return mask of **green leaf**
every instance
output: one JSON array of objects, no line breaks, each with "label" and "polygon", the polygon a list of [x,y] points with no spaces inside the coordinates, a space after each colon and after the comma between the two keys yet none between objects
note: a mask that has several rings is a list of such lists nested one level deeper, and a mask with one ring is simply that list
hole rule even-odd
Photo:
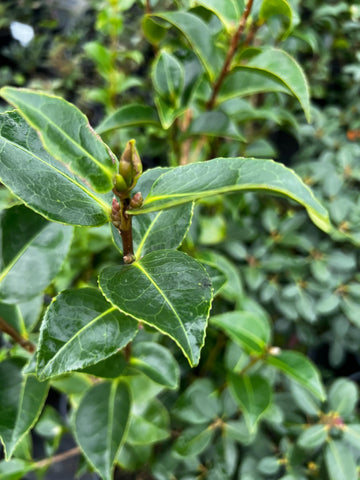
[{"label": "green leaf", "polygon": [[320,377],[319,372],[309,359],[299,352],[291,351],[280,351],[278,354],[270,355],[266,358],[267,363],[277,368],[290,378],[298,382],[322,401],[326,400],[326,396]]},{"label": "green leaf", "polygon": [[298,438],[297,442],[300,447],[304,449],[314,449],[324,444],[328,436],[328,432],[324,425],[317,424],[319,425],[313,425],[306,429]]},{"label": "green leaf", "polygon": [[184,87],[184,70],[182,65],[175,56],[163,50],[162,50],[153,65],[152,72],[152,79],[155,90],[161,98],[176,108],[179,107],[179,100]]},{"label": "green leaf", "polygon": [[112,383],[106,382],[95,385],[87,391],[82,399],[75,416],[75,433],[78,443],[84,454],[90,463],[100,475],[103,480],[112,480],[113,465],[120,449],[125,440],[128,427],[131,403],[131,399],[129,389],[126,383],[121,381],[113,381]]},{"label": "green leaf", "polygon": [[211,11],[220,19],[227,31],[231,32],[236,28],[243,12],[244,8],[244,0],[226,0],[222,1],[214,0],[198,0],[195,2],[201,5],[205,8]]},{"label": "green leaf", "polygon": [[187,423],[196,424],[203,424],[208,423],[216,419],[220,414],[220,402],[214,384],[208,379],[198,379],[192,383],[178,398],[172,411],[172,414],[177,418]]},{"label": "green leaf", "polygon": [[113,67],[112,54],[109,49],[99,42],[95,41],[87,42],[83,47],[87,57],[91,59],[95,63],[99,73],[105,78],[111,74]]},{"label": "green leaf", "polygon": [[360,425],[358,424],[353,424],[349,425],[344,425],[343,430],[342,428],[343,434],[343,439],[349,444],[354,447],[358,450],[360,449]]},{"label": "green leaf", "polygon": [[352,454],[346,444],[340,441],[333,440],[328,442],[325,452],[325,462],[327,470],[329,476],[329,480],[357,480],[358,476],[355,462]]},{"label": "green leaf", "polygon": [[185,429],[177,439],[174,445],[174,449],[176,453],[182,457],[192,457],[200,454],[209,444],[212,438],[214,433],[213,429],[209,426],[203,425],[196,425]]},{"label": "green leaf", "polygon": [[197,16],[188,12],[177,11],[175,12],[165,12],[157,13],[151,16],[156,18],[160,18],[170,23],[179,30],[189,42],[191,46],[206,70],[211,80],[214,80],[217,72],[219,70],[220,64],[219,52],[214,47],[215,43],[210,29],[206,23]]},{"label": "green leaf", "polygon": [[234,341],[246,350],[250,354],[261,355],[265,350],[271,338],[271,332],[269,323],[267,319],[251,312],[239,311],[234,311],[210,317],[210,323],[223,331]]},{"label": "green leaf", "polygon": [[48,386],[47,382],[40,383],[33,375],[22,376],[22,368],[25,362],[19,358],[11,358],[0,363],[0,384],[1,388],[0,403],[0,436],[4,446],[6,460],[10,458],[18,444],[25,435],[33,426],[39,416],[48,391]]},{"label": "green leaf", "polygon": [[253,375],[249,376],[245,375],[239,376],[234,374],[230,374],[228,379],[230,391],[236,401],[242,410],[247,426],[250,432],[253,432],[256,428],[258,422],[270,405],[272,400],[272,392],[269,383],[263,378],[257,375]]},{"label": "green leaf", "polygon": [[145,36],[148,41],[153,44],[158,45],[164,38],[167,32],[167,28],[166,28],[155,21],[149,16],[145,15],[142,19],[142,28]]},{"label": "green leaf", "polygon": [[199,362],[200,351],[204,343],[205,331],[211,303],[212,295],[210,280],[205,270],[196,260],[181,252],[174,250],[162,250],[150,253],[130,265],[106,267],[100,274],[99,279],[100,288],[107,299],[123,312],[154,327],[171,338],[177,343],[192,366]]},{"label": "green leaf", "polygon": [[92,226],[97,226],[109,221],[110,211],[110,205],[92,191],[87,184],[74,177],[68,169],[48,154],[42,145],[35,130],[33,130],[17,112],[13,111],[0,115],[0,179],[13,193],[19,197],[31,208],[51,220],[68,224]]},{"label": "green leaf", "polygon": [[329,391],[328,398],[330,409],[338,413],[341,417],[348,418],[353,413],[356,406],[358,402],[358,391],[355,383],[348,380],[344,378],[340,378],[335,381],[332,385]]},{"label": "green leaf", "polygon": [[134,471],[139,469],[143,469],[144,465],[151,459],[152,453],[153,448],[151,444],[145,445],[139,445],[133,446],[126,442],[121,449],[117,457],[116,461],[123,470],[130,471]]},{"label": "green leaf", "polygon": [[295,402],[295,403],[300,410],[307,415],[314,416],[312,417],[317,417],[321,409],[319,400],[312,395],[309,391],[297,383],[292,382],[290,386],[290,390]]},{"label": "green leaf", "polygon": [[18,89],[10,87],[3,87],[0,91],[2,97],[17,108],[26,121],[39,133],[44,146],[55,158],[63,163],[73,172],[86,180],[94,190],[101,193],[110,191],[113,187],[112,178],[115,171],[115,165],[116,159],[109,149],[91,127],[86,117],[73,105],[61,98],[25,89]]},{"label": "green leaf", "polygon": [[266,76],[261,72],[260,72],[255,69],[249,69],[245,66],[240,66],[233,69],[225,79],[219,91],[219,94],[217,98],[217,104],[220,104],[226,101],[239,97],[244,97],[258,93],[277,92],[289,93],[287,88],[286,88],[281,80],[275,77]]},{"label": "green leaf", "polygon": [[228,138],[244,142],[246,141],[245,139],[238,129],[234,122],[232,122],[226,114],[220,111],[204,112],[191,123],[186,133],[192,135],[203,135]]},{"label": "green leaf", "polygon": [[303,109],[309,123],[311,119],[309,87],[303,71],[299,64],[286,52],[282,50],[274,48],[265,48],[262,52],[251,59],[244,68],[253,69],[264,74],[265,75],[280,80],[287,89],[296,97]]},{"label": "green leaf", "polygon": [[129,211],[130,214],[136,215],[176,206],[182,204],[218,194],[242,191],[256,190],[281,195],[296,201],[305,207],[310,217],[317,226],[325,231],[329,231],[331,227],[327,211],[316,199],[311,191],[296,174],[293,170],[287,168],[283,165],[272,161],[249,158],[217,158],[206,162],[177,167],[163,174],[153,185],[141,208]]},{"label": "green leaf", "polygon": [[[155,250],[172,249],[177,249],[181,244],[190,226],[193,214],[193,204],[192,203],[164,211],[156,212],[151,212],[145,215],[134,217],[132,221],[134,250],[137,259]],[[151,187],[156,179],[166,171],[171,170],[167,168],[155,168],[147,171],[141,176],[133,192],[141,192],[144,198],[147,196]],[[121,240],[117,231],[118,241]]]},{"label": "green leaf", "polygon": [[137,333],[138,327],[137,322],[122,313],[106,301],[98,290],[93,288],[86,288],[75,290],[66,290],[59,294],[51,304],[46,313],[41,327],[37,358],[37,375],[43,379],[91,366],[113,355],[120,349],[127,345]]},{"label": "green leaf", "polygon": [[146,105],[134,103],[135,104],[126,105],[118,109],[113,113],[104,119],[96,129],[96,133],[102,134],[116,129],[132,127],[138,127],[146,125],[151,125],[160,126],[159,118],[155,109]]},{"label": "green leaf", "polygon": [[141,371],[155,382],[166,387],[173,389],[177,388],[180,374],[178,365],[171,353],[164,347],[153,342],[142,342],[138,343],[135,343],[132,348],[132,355],[130,361],[130,365]]},{"label": "green leaf", "polygon": [[138,404],[132,413],[129,430],[127,437],[127,442],[135,446],[152,444],[163,440],[169,437],[170,433],[169,428],[169,415],[167,410],[157,399],[153,399],[151,402],[147,402],[140,407]]},{"label": "green leaf", "polygon": [[217,252],[210,250],[204,250],[197,253],[197,259],[201,262],[217,268],[224,273],[226,280],[225,284],[222,285],[219,292],[225,299],[234,302],[239,301],[243,296],[243,292],[242,285],[238,270],[233,263],[229,261],[227,257]]},{"label": "green leaf", "polygon": [[24,478],[27,473],[35,469],[35,463],[26,461],[19,459],[13,459],[9,461],[0,461],[0,478],[3,480],[20,480]]},{"label": "green leaf", "polygon": [[226,278],[222,271],[213,265],[210,264],[204,261],[201,261],[201,262],[205,268],[211,280],[212,286],[214,291],[213,293],[214,297],[224,285],[226,282]]},{"label": "green leaf", "polygon": [[68,252],[72,237],[72,228],[58,224],[50,223],[45,219],[22,205],[18,205],[4,211],[0,214],[0,229],[2,238],[8,240],[2,242],[0,253],[0,300],[7,303],[15,303],[27,301],[38,295],[46,288],[59,271]]},{"label": "green leaf", "polygon": [[261,6],[259,14],[259,19],[264,22],[274,15],[281,15],[286,17],[287,28],[282,38],[286,38],[290,33],[292,29],[293,15],[292,9],[287,0],[264,0]]},{"label": "green leaf", "polygon": [[171,126],[174,121],[186,111],[186,107],[180,107],[176,108],[170,103],[158,95],[155,95],[155,103],[157,108],[161,123],[163,129],[166,130]]},{"label": "green leaf", "polygon": [[[193,213],[193,204],[187,204],[171,209],[158,212],[151,212],[145,215],[133,217],[132,224],[134,248],[136,259],[154,250],[173,249],[179,248],[190,226]],[[170,170],[170,168],[160,168],[149,169],[142,175],[133,191],[135,193],[140,192],[145,197],[156,179],[165,172]],[[122,252],[122,241],[118,230],[112,225],[113,240],[117,248]]]},{"label": "green leaf", "polygon": [[123,352],[119,352],[95,364],[88,367],[79,369],[83,373],[87,373],[94,376],[111,379],[116,378],[120,376],[127,365]]}]

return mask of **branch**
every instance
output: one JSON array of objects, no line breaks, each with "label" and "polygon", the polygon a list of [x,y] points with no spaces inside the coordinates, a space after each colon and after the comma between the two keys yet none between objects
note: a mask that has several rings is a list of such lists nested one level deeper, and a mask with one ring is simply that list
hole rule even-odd
[{"label": "branch", "polygon": [[74,447],[74,448],[67,451],[54,456],[47,459],[42,460],[35,463],[36,468],[38,469],[46,467],[54,463],[58,463],[72,457],[77,455],[81,452],[79,447]]},{"label": "branch", "polygon": [[36,346],[31,342],[23,337],[10,325],[2,318],[0,316],[0,331],[1,331],[7,334],[18,344],[23,348],[29,352],[32,353],[36,350]]},{"label": "branch", "polygon": [[206,105],[207,110],[211,110],[214,106],[220,88],[225,78],[229,72],[232,61],[238,47],[240,39],[245,29],[247,20],[250,14],[254,0],[248,0],[248,2],[242,16],[238,27],[231,40],[230,45],[224,64],[217,80],[213,86],[212,95]]}]

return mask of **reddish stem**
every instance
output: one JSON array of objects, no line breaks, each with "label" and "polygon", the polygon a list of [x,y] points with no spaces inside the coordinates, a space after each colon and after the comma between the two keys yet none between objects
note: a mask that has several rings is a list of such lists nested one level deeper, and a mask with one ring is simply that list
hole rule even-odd
[{"label": "reddish stem", "polygon": [[0,316],[0,331],[1,331],[7,334],[18,344],[23,348],[29,352],[31,353],[35,352],[36,348],[36,346],[31,342],[23,337],[10,325],[3,319]]},{"label": "reddish stem", "polygon": [[250,14],[253,4],[253,0],[249,0],[244,11],[236,31],[231,39],[229,50],[228,50],[224,64],[218,78],[213,86],[212,95],[206,105],[207,110],[210,110],[214,107],[218,93],[223,82],[230,70],[231,63],[239,45],[240,39],[245,29],[247,20]]}]

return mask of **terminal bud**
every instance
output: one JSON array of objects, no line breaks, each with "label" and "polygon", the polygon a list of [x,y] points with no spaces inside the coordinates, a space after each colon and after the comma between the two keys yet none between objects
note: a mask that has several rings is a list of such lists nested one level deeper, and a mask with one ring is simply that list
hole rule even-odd
[{"label": "terminal bud", "polygon": [[127,188],[127,190],[131,190],[136,184],[138,180],[142,173],[142,165],[141,160],[135,145],[135,140],[133,139],[128,141],[124,151],[120,159],[119,166],[119,173],[125,181]]}]

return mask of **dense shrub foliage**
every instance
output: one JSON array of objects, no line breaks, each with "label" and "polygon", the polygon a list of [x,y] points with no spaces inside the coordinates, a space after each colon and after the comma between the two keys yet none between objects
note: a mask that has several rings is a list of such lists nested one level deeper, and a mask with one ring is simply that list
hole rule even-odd
[{"label": "dense shrub foliage", "polygon": [[[178,0],[75,2],[72,8],[65,2],[24,2],[15,10],[12,2],[2,1],[0,32],[5,41],[2,47],[0,137],[1,266],[0,275],[0,428],[4,459],[0,461],[0,477],[5,480],[51,477],[53,465],[73,456],[79,456],[78,476],[93,474],[105,480],[121,478],[168,480],[357,479],[360,447],[358,397],[360,322],[359,244],[360,240],[359,166],[360,150],[360,9],[355,3],[285,0]],[[35,37],[26,45],[11,37],[15,22],[33,25]],[[59,445],[70,444],[68,452],[58,454]]]}]

